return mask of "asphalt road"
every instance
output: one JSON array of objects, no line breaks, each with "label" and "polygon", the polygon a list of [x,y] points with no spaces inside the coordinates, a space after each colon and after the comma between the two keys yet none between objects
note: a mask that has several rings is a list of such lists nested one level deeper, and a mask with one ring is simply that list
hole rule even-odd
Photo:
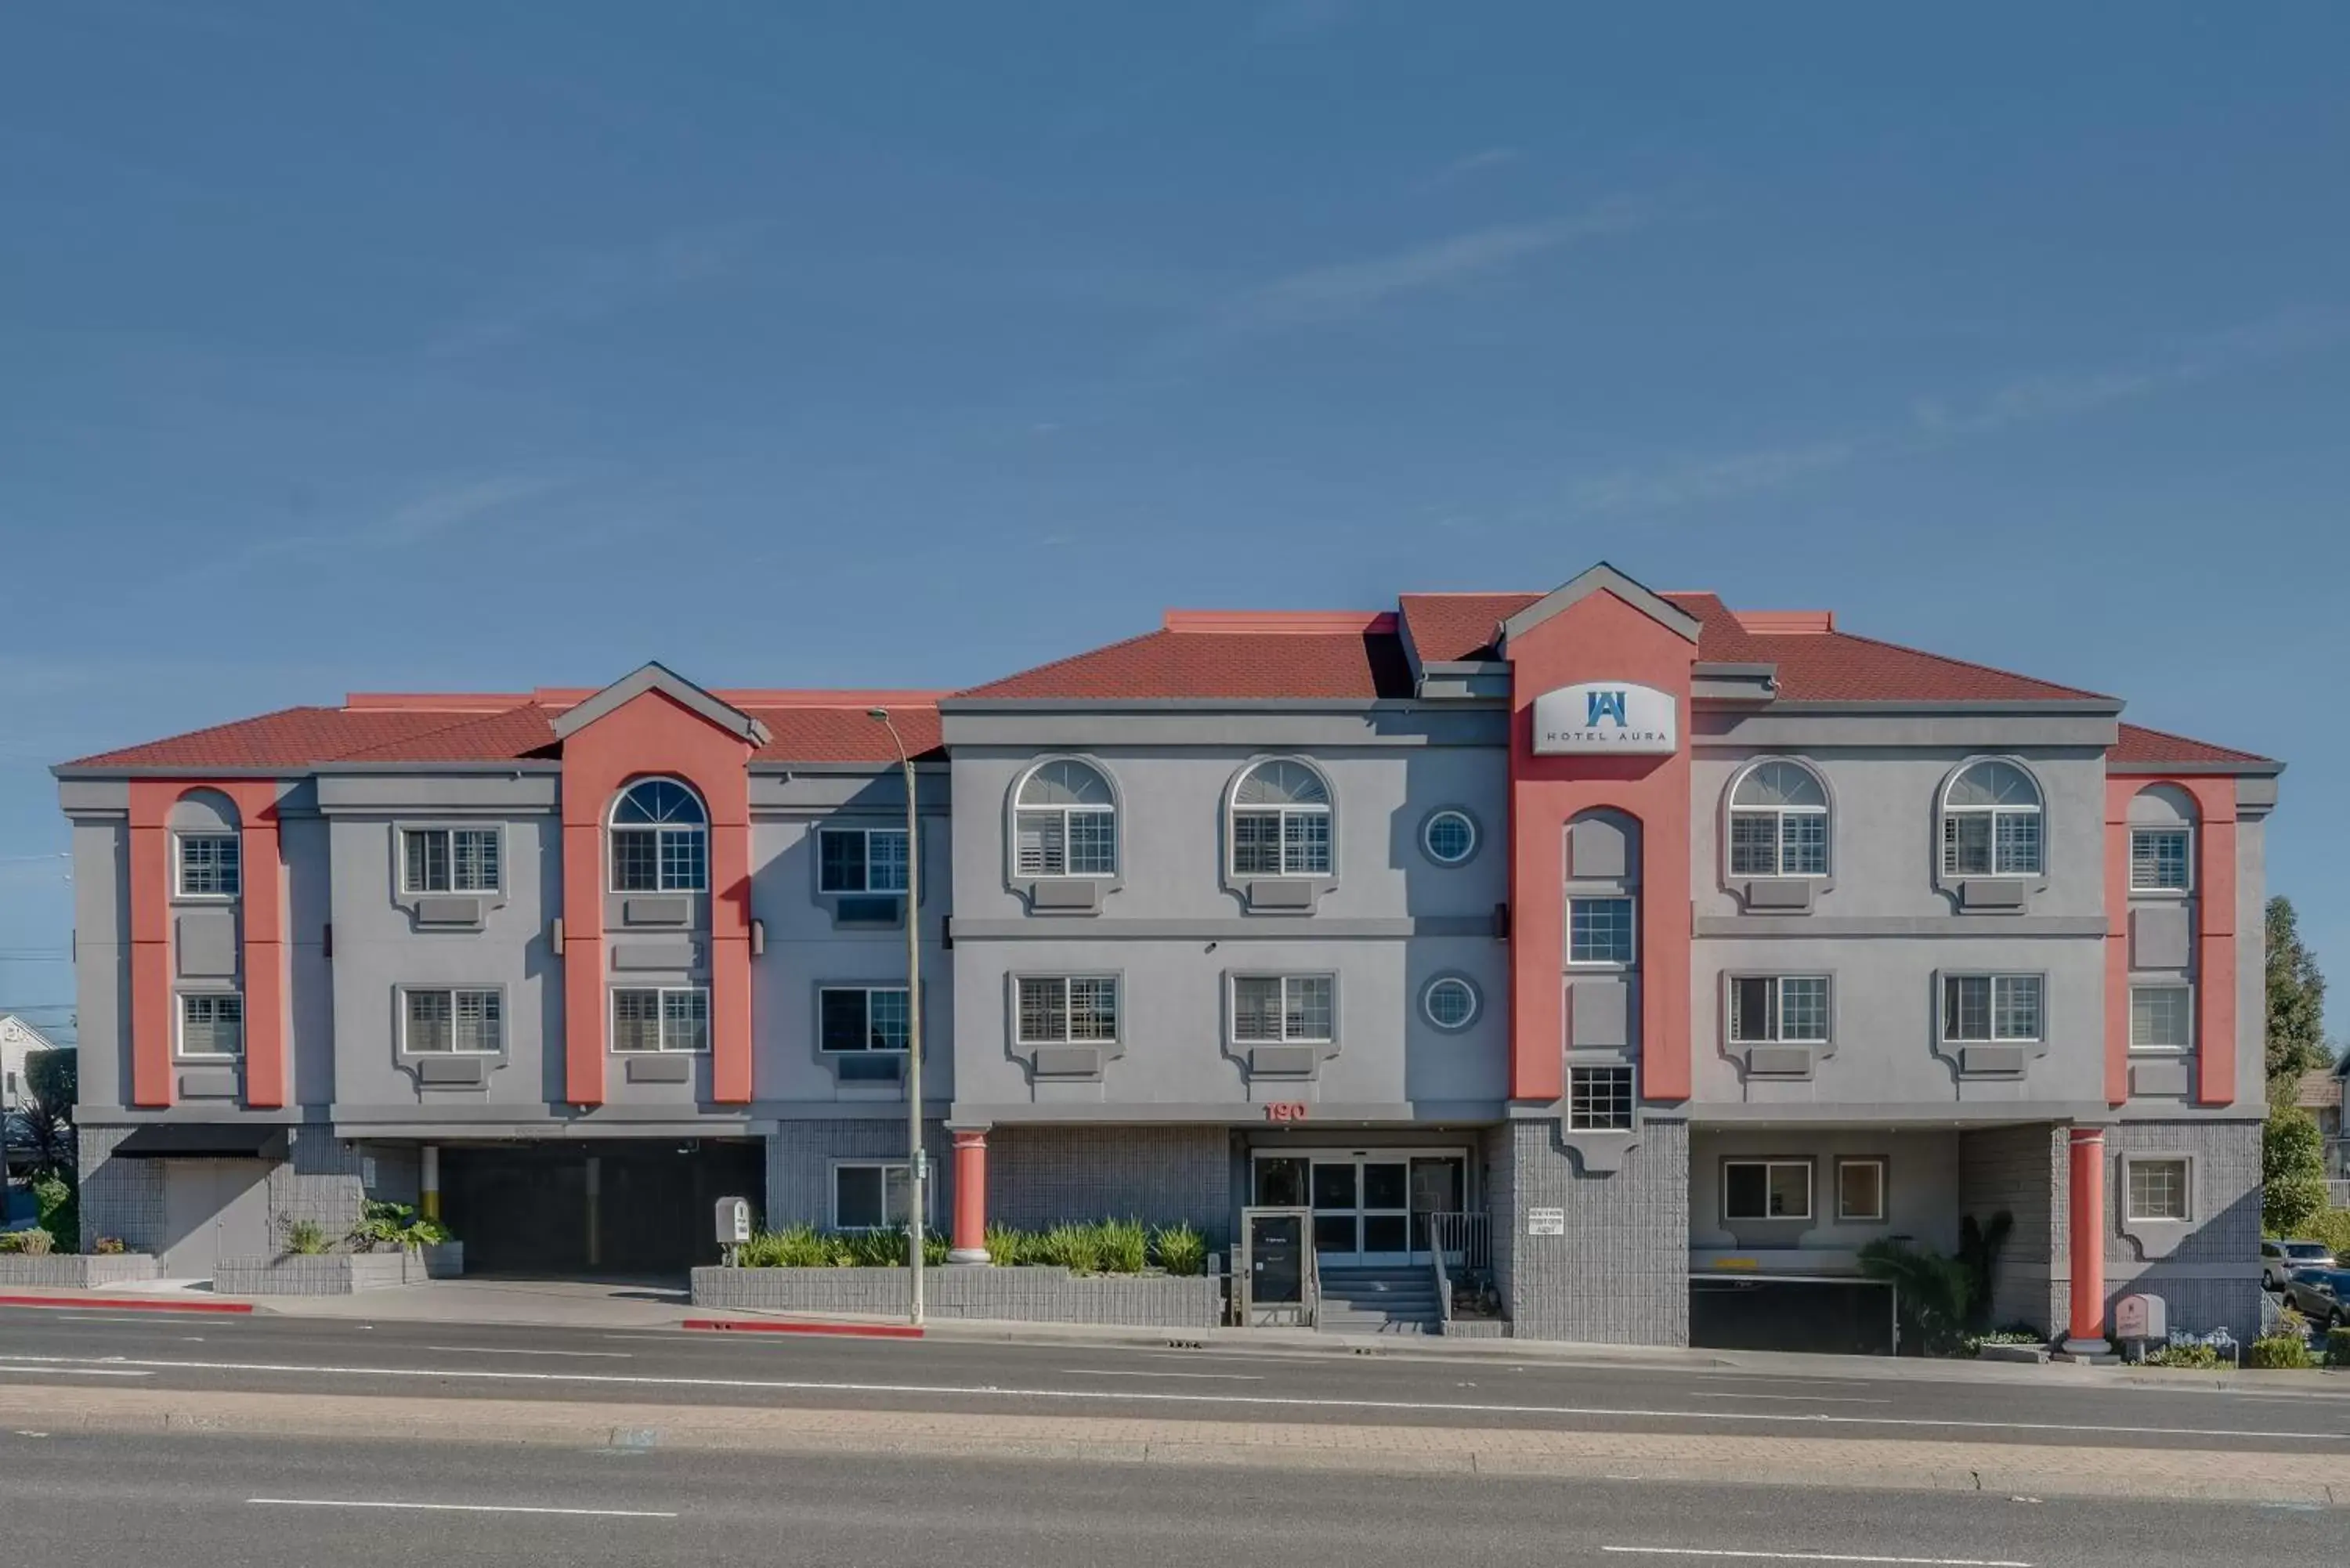
[{"label": "asphalt road", "polygon": [[2350,1468],[2350,1389],[2334,1381],[2272,1392],[2101,1386],[2051,1374],[2045,1382],[1925,1380],[1856,1359],[1847,1374],[1788,1376],[1704,1367],[1575,1366],[1402,1353],[1376,1356],[1115,1345],[912,1341],[281,1318],[0,1308],[0,1383],[203,1390],[1106,1417],[1639,1432],[1825,1436],[2334,1454]]},{"label": "asphalt road", "polygon": [[11,1560],[56,1568],[149,1562],[301,1568],[480,1562],[567,1565],[737,1563],[834,1568],[1196,1568],[1204,1563],[1413,1568],[1446,1563],[1752,1568],[1812,1562],[2013,1568],[2183,1568],[2250,1562],[2331,1562],[2340,1554],[2338,1513],[2227,1505],[2045,1501],[1974,1494],[1899,1494],[1624,1482],[1402,1478],[866,1456],[833,1458],[366,1444],[0,1433],[0,1510]]}]

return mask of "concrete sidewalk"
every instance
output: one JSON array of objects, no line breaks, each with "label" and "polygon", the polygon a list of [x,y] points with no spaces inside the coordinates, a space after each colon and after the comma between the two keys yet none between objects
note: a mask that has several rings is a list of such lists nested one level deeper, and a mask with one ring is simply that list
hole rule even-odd
[{"label": "concrete sidewalk", "polygon": [[[2101,1386],[2190,1387],[2350,1399],[2350,1370],[2199,1372],[2053,1363],[2037,1365],[1901,1357],[1863,1357],[1515,1340],[1449,1339],[1441,1336],[1338,1334],[1302,1329],[1160,1328],[967,1319],[933,1319],[924,1326],[924,1338],[938,1342],[1201,1348],[1225,1354],[1363,1355],[1493,1365],[1705,1370],[1769,1376],[2029,1385],[2077,1382]],[[466,1278],[339,1296],[244,1298],[256,1316],[500,1327],[656,1330],[715,1320],[846,1330],[898,1326],[903,1319],[837,1315],[823,1318],[743,1310],[720,1313],[691,1307],[684,1288],[662,1282]],[[96,1291],[46,1290],[14,1293],[54,1299],[60,1305],[140,1294],[182,1302],[222,1301],[199,1282],[161,1282]]]},{"label": "concrete sidewalk", "polygon": [[305,1438],[352,1440],[553,1445],[564,1448],[921,1455],[1392,1474],[1630,1479],[1808,1487],[1985,1491],[2012,1496],[2228,1500],[2328,1506],[2350,1505],[2350,1478],[2337,1455],[1838,1438],[1794,1438],[985,1414],[358,1397],[0,1386],[0,1425],[19,1430]]}]

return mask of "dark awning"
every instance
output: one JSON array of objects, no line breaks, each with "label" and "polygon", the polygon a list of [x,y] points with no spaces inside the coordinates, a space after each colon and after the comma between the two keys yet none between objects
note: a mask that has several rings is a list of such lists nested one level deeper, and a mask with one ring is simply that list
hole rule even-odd
[{"label": "dark awning", "polygon": [[288,1140],[285,1127],[265,1125],[243,1124],[154,1123],[137,1127],[111,1151],[114,1156],[134,1158],[192,1157],[263,1158],[284,1158]]}]

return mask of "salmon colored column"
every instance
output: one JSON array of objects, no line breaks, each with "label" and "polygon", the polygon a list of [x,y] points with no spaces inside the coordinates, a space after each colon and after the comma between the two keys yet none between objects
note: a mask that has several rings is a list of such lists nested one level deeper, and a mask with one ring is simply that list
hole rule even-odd
[{"label": "salmon colored column", "polygon": [[279,1108],[286,1105],[288,1085],[289,978],[286,898],[276,782],[244,781],[224,790],[236,804],[240,819],[243,989],[244,1019],[244,1101],[249,1108]]},{"label": "salmon colored column", "polygon": [[[1639,1094],[1647,1100],[1685,1101],[1691,1093],[1690,1017],[1692,921],[1690,850],[1690,691],[1696,644],[1609,591],[1592,593],[1511,639],[1504,654],[1513,666],[1510,831],[1511,1097],[1552,1102],[1565,1096],[1565,830],[1570,818],[1595,807],[1618,810],[1640,824],[1641,857],[1638,887],[1640,996]],[[1674,695],[1682,746],[1672,755],[1534,755],[1533,704],[1541,693],[1580,682],[1612,680],[1646,685]]]},{"label": "salmon colored column", "polygon": [[2193,793],[2199,808],[2197,876],[2194,900],[2197,926],[2197,1100],[2203,1105],[2231,1105],[2236,1100],[2238,1047],[2237,838],[2235,781],[2230,777],[2201,777],[2180,783]]},{"label": "salmon colored column", "polygon": [[986,1216],[986,1134],[984,1130],[956,1130],[952,1132],[954,1198],[950,1262],[956,1263],[984,1263],[990,1261],[985,1243]]},{"label": "salmon colored column", "polygon": [[2105,1234],[2106,1227],[2105,1192],[2105,1137],[2103,1128],[2076,1127],[2070,1130],[2070,1314],[2065,1351],[2074,1355],[2108,1354],[2105,1324]]},{"label": "salmon colored column", "polygon": [[2106,907],[2104,1073],[2106,1098],[2110,1106],[2119,1106],[2129,1098],[2128,1068],[2131,1021],[2129,987],[2130,856],[2129,806],[2132,800],[2147,785],[2145,779],[2130,776],[2108,776],[2106,782],[2104,851]]},{"label": "salmon colored column", "polygon": [[748,1104],[753,1095],[751,971],[751,857],[746,792],[739,792],[733,807],[742,814],[733,822],[723,819],[721,801],[713,800],[711,835],[712,1101],[723,1104]]},{"label": "salmon colored column", "polygon": [[562,786],[563,950],[565,1019],[565,1100],[573,1106],[596,1106],[605,1103],[605,1006],[604,1002],[602,811],[608,798],[576,786],[567,760]]},{"label": "salmon colored column", "polygon": [[163,1108],[172,1105],[171,988],[169,810],[185,786],[164,781],[133,779],[129,784],[129,854],[128,884],[130,948],[131,1104],[139,1107]]}]

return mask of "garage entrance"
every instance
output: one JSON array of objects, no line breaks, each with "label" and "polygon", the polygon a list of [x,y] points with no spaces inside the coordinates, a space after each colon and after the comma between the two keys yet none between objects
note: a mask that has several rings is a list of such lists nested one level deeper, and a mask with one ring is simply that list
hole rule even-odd
[{"label": "garage entrance", "polygon": [[720,1197],[742,1196],[764,1209],[765,1150],[758,1140],[650,1139],[547,1144],[442,1145],[440,1158],[443,1219],[465,1246],[467,1272],[577,1277],[673,1275],[719,1260],[712,1225],[713,1206]]},{"label": "garage entrance", "polygon": [[1887,1282],[1853,1278],[1752,1277],[1693,1277],[1690,1282],[1690,1343],[1692,1347],[1848,1355],[1890,1355],[1896,1351],[1894,1290]]}]

